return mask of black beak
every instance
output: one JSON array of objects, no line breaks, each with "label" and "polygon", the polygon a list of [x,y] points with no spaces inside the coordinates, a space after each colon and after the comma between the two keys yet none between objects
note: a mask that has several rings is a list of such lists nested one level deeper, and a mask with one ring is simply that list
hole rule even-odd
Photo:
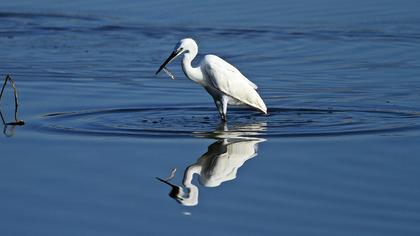
[{"label": "black beak", "polygon": [[177,57],[180,51],[173,51],[170,55],[165,61],[159,68],[156,72],[155,75],[156,75],[169,63],[174,59],[175,59],[176,55]]},{"label": "black beak", "polygon": [[175,199],[182,200],[183,200],[183,198],[179,196],[178,196],[181,191],[181,188],[179,186],[172,184],[169,182],[158,177],[155,178],[162,182],[172,187],[171,192],[170,190],[169,196]]},{"label": "black beak", "polygon": [[179,188],[179,186],[177,186],[169,182],[158,177],[155,178],[162,182],[174,188]]}]

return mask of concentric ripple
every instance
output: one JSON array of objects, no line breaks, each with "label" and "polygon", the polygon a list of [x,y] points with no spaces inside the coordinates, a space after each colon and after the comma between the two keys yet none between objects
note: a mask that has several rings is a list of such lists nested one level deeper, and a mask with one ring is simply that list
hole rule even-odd
[{"label": "concentric ripple", "polygon": [[420,112],[369,110],[354,110],[295,108],[271,108],[268,116],[263,115],[243,109],[231,109],[229,113],[229,120],[227,124],[221,123],[218,115],[213,108],[191,107],[156,107],[154,108],[135,108],[113,109],[68,112],[49,114],[45,115],[38,127],[43,131],[82,135],[99,136],[151,137],[176,136],[214,137],[224,135],[264,137],[290,137],[323,136],[355,135],[381,133],[400,132],[420,128]]}]

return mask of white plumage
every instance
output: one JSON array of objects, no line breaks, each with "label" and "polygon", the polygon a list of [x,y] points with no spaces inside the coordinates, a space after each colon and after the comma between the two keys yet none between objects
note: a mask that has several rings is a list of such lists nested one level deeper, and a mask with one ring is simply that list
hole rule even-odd
[{"label": "white plumage", "polygon": [[192,67],[191,63],[198,53],[198,47],[195,41],[189,37],[181,40],[176,46],[172,53],[165,62],[161,65],[156,74],[160,72],[169,63],[179,55],[184,54],[182,65],[183,70],[186,76],[190,79],[204,87],[208,93],[212,96],[222,119],[226,121],[227,107],[228,105],[239,105],[244,104],[254,108],[266,114],[267,114],[267,109],[265,103],[256,91],[257,87],[254,83],[247,79],[240,71],[230,64],[219,57],[214,55],[206,55],[201,62],[199,67]]}]

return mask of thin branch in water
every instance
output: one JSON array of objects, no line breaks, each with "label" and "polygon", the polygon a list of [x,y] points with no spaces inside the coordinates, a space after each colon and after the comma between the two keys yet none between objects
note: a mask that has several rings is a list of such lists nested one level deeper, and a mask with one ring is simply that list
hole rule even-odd
[{"label": "thin branch in water", "polygon": [[2,121],[3,125],[3,133],[6,137],[10,137],[14,136],[15,130],[16,125],[12,125],[16,122],[8,123],[7,124],[5,120],[2,112],[0,108],[0,117]]},{"label": "thin branch in water", "polygon": [[7,124],[2,113],[1,108],[0,111],[0,117],[4,126],[7,126]]},{"label": "thin branch in water", "polygon": [[8,75],[6,75],[6,77],[4,81],[4,83],[1,90],[0,95],[0,102],[6,85],[8,80],[9,80],[10,76]]},{"label": "thin branch in water", "polygon": [[1,117],[3,124],[8,125],[24,125],[24,121],[19,119],[18,120],[17,114],[18,116],[18,110],[19,104],[18,95],[15,83],[11,76],[8,74],[5,79],[0,93],[0,103],[2,98],[4,90],[6,86],[8,81],[11,85],[13,89],[14,93],[15,108],[14,117],[15,121],[13,122],[6,123],[3,116],[2,114]]}]

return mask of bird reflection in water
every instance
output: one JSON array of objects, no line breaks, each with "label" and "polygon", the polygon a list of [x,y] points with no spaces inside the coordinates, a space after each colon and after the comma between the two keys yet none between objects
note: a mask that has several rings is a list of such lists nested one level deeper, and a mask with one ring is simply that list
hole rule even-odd
[{"label": "bird reflection in water", "polygon": [[216,136],[216,141],[209,146],[207,152],[202,155],[196,162],[185,169],[182,185],[177,185],[170,182],[175,176],[176,169],[172,170],[171,174],[168,178],[164,179],[157,177],[158,180],[172,187],[169,196],[181,204],[187,206],[194,206],[198,204],[199,188],[193,184],[193,176],[197,173],[199,182],[202,186],[209,187],[216,187],[227,181],[234,180],[237,176],[238,169],[248,160],[257,156],[258,144],[265,141],[265,139],[243,136],[243,134],[256,134],[264,130],[265,123],[260,124],[255,124],[235,126],[233,131],[228,131],[225,123],[213,132]]}]

